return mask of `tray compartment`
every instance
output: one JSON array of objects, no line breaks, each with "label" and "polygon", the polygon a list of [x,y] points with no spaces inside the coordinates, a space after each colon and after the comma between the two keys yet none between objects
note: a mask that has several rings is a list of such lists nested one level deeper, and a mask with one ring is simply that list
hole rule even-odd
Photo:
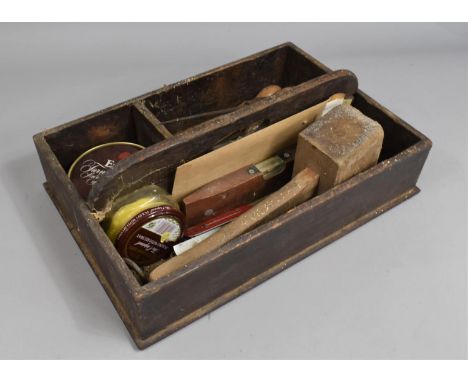
[{"label": "tray compartment", "polygon": [[[384,139],[385,153],[393,153],[392,157],[381,156],[378,164],[319,196],[305,202],[279,217],[233,240],[204,258],[162,279],[142,287],[146,296],[139,307],[146,312],[151,312],[147,321],[142,321],[141,334],[145,338],[140,345],[145,346],[169,334],[180,326],[186,325],[204,313],[242,293],[341,236],[412,196],[420,190],[415,185],[432,143],[387,111],[360,91],[356,96],[358,108],[373,115],[389,135],[389,139]],[[176,301],[178,309],[174,311],[171,305]],[[402,140],[395,139],[401,133]]]},{"label": "tray compartment", "polygon": [[[291,87],[310,80],[326,73],[324,69],[316,65],[290,46],[288,45],[263,52],[254,59],[246,59],[209,72],[189,82],[183,81],[167,87],[159,93],[146,98],[144,102],[146,107],[153,112],[158,119],[163,122],[187,116],[235,107],[245,101],[254,99],[258,92],[267,85],[274,84],[284,87]],[[166,124],[167,129],[174,134],[213,118],[213,116],[206,116],[188,120]]]},{"label": "tray compartment", "polygon": [[66,172],[73,162],[80,154],[97,145],[109,142],[123,141],[136,143],[146,146],[162,141],[164,137],[144,115],[131,104],[106,111],[102,113],[97,113],[67,124],[46,135],[46,141]]}]

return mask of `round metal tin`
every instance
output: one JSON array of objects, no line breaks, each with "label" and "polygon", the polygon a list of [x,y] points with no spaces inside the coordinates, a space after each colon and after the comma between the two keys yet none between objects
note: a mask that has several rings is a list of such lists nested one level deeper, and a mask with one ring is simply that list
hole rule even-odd
[{"label": "round metal tin", "polygon": [[68,175],[82,197],[86,199],[94,183],[106,172],[118,162],[126,158],[132,154],[144,148],[144,146],[129,142],[111,142],[96,146],[82,153],[73,163],[68,171]]},{"label": "round metal tin", "polygon": [[144,210],[127,222],[117,237],[115,243],[116,248],[122,257],[129,258],[140,266],[144,266],[154,263],[159,260],[168,258],[172,253],[173,246],[181,239],[184,231],[184,214],[168,205],[161,205]]}]

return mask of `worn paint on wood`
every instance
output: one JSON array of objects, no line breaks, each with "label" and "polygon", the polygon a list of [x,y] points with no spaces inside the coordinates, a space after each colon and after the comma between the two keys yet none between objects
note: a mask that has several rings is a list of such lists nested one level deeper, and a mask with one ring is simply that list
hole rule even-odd
[{"label": "worn paint on wood", "polygon": [[[207,151],[222,138],[239,130],[245,125],[268,119],[267,123],[274,123],[322,100],[332,89],[316,85],[324,80],[320,76],[332,71],[291,43],[286,43],[149,93],[36,135],[34,140],[47,181],[47,189],[68,227],[116,308],[138,347],[145,348],[237,296],[418,192],[416,182],[431,147],[430,140],[361,91],[356,92],[353,105],[383,126],[385,136],[378,164],[270,221],[236,238],[189,266],[161,279],[141,286],[121,258],[93,215],[91,208],[102,209],[121,189],[137,187],[139,182],[151,180],[168,189],[172,186],[175,169],[178,165]],[[111,140],[128,140],[148,146],[131,160],[120,163],[94,187],[88,201],[82,200],[66,175],[66,169],[81,152],[93,146]],[[184,115],[232,107],[255,97],[258,91],[269,84],[279,85],[283,90],[267,99],[257,100],[250,105],[221,117],[187,120],[161,128],[158,123]],[[349,71],[340,71],[335,79],[333,93],[354,91],[357,83],[340,82],[340,75],[349,79]]]}]

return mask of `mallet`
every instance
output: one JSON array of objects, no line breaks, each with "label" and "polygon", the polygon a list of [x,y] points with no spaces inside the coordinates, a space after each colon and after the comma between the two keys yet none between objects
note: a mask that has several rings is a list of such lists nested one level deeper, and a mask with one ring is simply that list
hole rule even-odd
[{"label": "mallet", "polygon": [[379,123],[367,117],[355,108],[349,105],[344,104],[336,107],[303,130],[299,135],[294,164],[293,179],[280,189],[270,195],[243,214],[200,243],[181,255],[170,259],[153,270],[149,276],[151,282],[186,266],[223,245],[234,238],[276,217],[312,197],[316,189],[318,193],[322,193],[356,174],[369,168],[377,162],[381,150],[383,139],[383,130]]}]

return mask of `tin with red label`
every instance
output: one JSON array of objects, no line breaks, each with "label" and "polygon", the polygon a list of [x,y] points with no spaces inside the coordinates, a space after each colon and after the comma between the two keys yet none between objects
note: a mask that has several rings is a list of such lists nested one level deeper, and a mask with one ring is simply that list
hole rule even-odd
[{"label": "tin with red label", "polygon": [[122,257],[129,258],[140,266],[150,265],[162,259],[166,259],[172,254],[173,246],[179,242],[184,232],[184,215],[179,209],[177,202],[160,187],[155,185],[147,185],[135,191],[116,200],[112,209],[103,223],[105,231]]},{"label": "tin with red label", "polygon": [[112,142],[96,146],[82,153],[73,163],[68,171],[68,175],[82,197],[86,199],[93,185],[101,176],[118,162],[128,157],[134,153],[144,148],[143,146],[134,143],[126,142]]}]

